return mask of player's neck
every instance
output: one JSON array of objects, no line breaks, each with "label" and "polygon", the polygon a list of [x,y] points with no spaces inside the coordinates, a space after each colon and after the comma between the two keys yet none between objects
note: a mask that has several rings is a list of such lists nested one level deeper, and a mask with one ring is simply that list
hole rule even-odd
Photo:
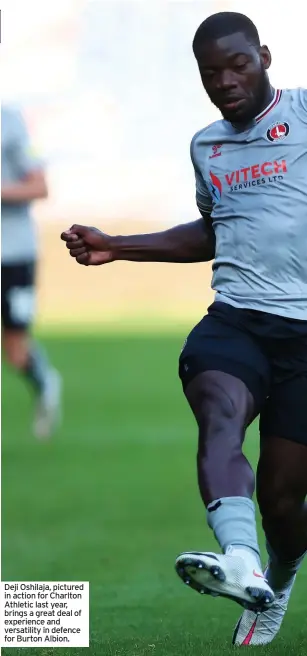
[{"label": "player's neck", "polygon": [[275,94],[275,90],[268,81],[267,87],[266,91],[264,95],[263,101],[259,107],[256,116],[254,117],[255,119],[258,115],[263,113],[269,106],[273,100]]},{"label": "player's neck", "polygon": [[257,109],[257,113],[251,118],[244,123],[243,122],[237,123],[232,123],[233,127],[239,131],[245,130],[249,125],[257,119],[257,117],[264,113],[267,108],[269,107],[273,100],[276,92],[275,90],[268,81],[266,90],[264,95],[263,100]]}]

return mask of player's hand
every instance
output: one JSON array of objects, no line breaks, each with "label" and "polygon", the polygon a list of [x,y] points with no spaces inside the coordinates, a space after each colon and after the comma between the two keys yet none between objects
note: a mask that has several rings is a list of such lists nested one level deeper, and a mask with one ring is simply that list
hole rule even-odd
[{"label": "player's hand", "polygon": [[75,258],[78,263],[86,266],[106,264],[115,260],[115,256],[110,247],[111,237],[108,235],[93,227],[78,225],[73,225],[71,228],[61,234],[61,239],[66,242],[66,246],[70,252],[70,255]]}]

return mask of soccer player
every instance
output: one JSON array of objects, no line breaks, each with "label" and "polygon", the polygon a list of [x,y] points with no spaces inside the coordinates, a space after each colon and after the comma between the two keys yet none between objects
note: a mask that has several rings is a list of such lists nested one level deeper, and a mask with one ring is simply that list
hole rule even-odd
[{"label": "soccer player", "polygon": [[51,434],[59,417],[61,389],[61,381],[58,372],[52,367],[40,346],[32,340],[30,335],[35,309],[35,273],[37,257],[36,237],[31,212],[31,202],[47,197],[47,187],[43,167],[32,151],[25,123],[19,111],[10,105],[3,105],[1,111],[1,146],[2,168],[1,201],[1,296],[2,346],[5,357],[9,364],[22,374],[34,390],[37,402],[33,431],[38,438],[46,438]]},{"label": "soccer player", "polygon": [[[245,608],[235,630],[233,642],[239,645],[259,645],[271,642],[281,625],[297,573],[307,549],[307,410],[307,89],[274,90],[267,74],[272,60],[268,46],[261,46],[256,27],[245,15],[224,11],[207,18],[196,31],[193,48],[205,91],[224,117],[195,134],[191,144],[191,156],[196,178],[196,200],[202,219],[157,234],[113,237],[84,226],[75,226],[61,235],[72,255],[81,265],[96,265],[118,260],[184,262],[214,261],[212,286],[217,294],[206,315],[190,333],[180,356],[179,370],[185,394],[197,421],[199,433],[197,463],[200,494],[207,510],[207,519],[221,548],[222,554],[186,552],[177,557],[176,568],[183,581],[199,592],[234,599]],[[241,449],[246,429],[259,414],[261,446],[257,475],[257,497],[267,541],[268,562],[263,575],[256,530],[255,507],[252,498],[255,487],[254,473]]]}]

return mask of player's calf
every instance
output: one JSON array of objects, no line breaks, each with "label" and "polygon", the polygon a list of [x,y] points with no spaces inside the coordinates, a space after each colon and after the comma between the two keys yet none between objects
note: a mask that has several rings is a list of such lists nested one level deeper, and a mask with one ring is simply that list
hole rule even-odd
[{"label": "player's calf", "polygon": [[216,371],[208,371],[196,377],[187,387],[186,395],[198,423],[199,431],[197,464],[199,488],[204,503],[207,509],[207,521],[224,553],[235,547],[244,548],[251,552],[255,560],[254,566],[260,566],[259,550],[256,532],[255,509],[251,499],[254,488],[254,474],[242,451],[245,429],[253,415],[253,399],[245,384],[231,375]]},{"label": "player's calf", "polygon": [[264,529],[268,542],[279,560],[286,563],[296,561],[307,551],[307,506],[305,502],[307,491],[307,446],[280,438],[268,438],[263,441],[257,474],[257,496]]},{"label": "player's calf", "polygon": [[255,480],[253,471],[242,451],[246,428],[254,414],[254,404],[252,395],[242,381],[228,374],[218,371],[206,371],[195,378],[187,387],[185,394],[196,419],[199,429],[197,463],[199,488],[205,506],[222,497],[232,497],[236,496],[251,498],[254,490]]},{"label": "player's calf", "polygon": [[253,399],[243,382],[227,374],[211,371],[198,375],[186,389],[186,395],[199,425],[198,476],[200,492],[207,510],[207,521],[225,555],[203,553],[196,556],[199,562],[194,566],[195,557],[191,552],[182,554],[177,561],[176,568],[180,577],[194,589],[204,593],[231,598],[248,607],[262,608],[272,603],[274,596],[262,574],[257,536],[254,504],[251,498],[254,487],[254,474],[242,451],[245,429],[253,415]]},{"label": "player's calf", "polygon": [[307,550],[307,504],[300,502],[296,502],[288,497],[286,498],[281,498],[277,501],[275,506],[271,506],[264,504],[260,501],[260,509],[262,516],[262,522],[265,534],[267,538],[281,562],[293,562],[300,558]]},{"label": "player's calf", "polygon": [[27,363],[29,347],[29,338],[25,331],[9,330],[4,330],[2,337],[2,346],[5,359],[10,366],[19,371],[23,371],[23,370]]}]

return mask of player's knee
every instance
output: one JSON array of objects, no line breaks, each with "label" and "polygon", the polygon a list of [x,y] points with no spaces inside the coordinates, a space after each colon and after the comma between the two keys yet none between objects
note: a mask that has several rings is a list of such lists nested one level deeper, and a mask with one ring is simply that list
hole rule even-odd
[{"label": "player's knee", "polygon": [[197,460],[198,473],[202,488],[202,497],[206,505],[207,503],[222,496],[229,496],[229,490],[233,491],[233,496],[252,496],[255,482],[254,474],[242,451],[247,415],[246,406],[235,390],[221,385],[213,379],[209,385],[205,385],[201,392],[202,396],[197,413],[197,418],[199,429]]},{"label": "player's knee", "polygon": [[[204,401],[201,407],[198,419],[199,431],[199,454],[207,453],[210,444],[215,449],[219,450],[222,442],[225,448],[224,457],[231,452],[231,445],[235,446],[241,444],[243,439],[243,429],[244,423],[243,419],[233,406],[227,395],[222,394],[209,401]],[[221,458],[224,455],[220,453]]]},{"label": "player's knee", "polygon": [[214,426],[219,431],[232,425],[232,429],[236,426],[240,431],[244,429],[252,412],[253,399],[243,382],[226,373],[215,371],[209,371],[201,374],[190,383],[186,390],[186,396],[193,411],[199,426],[210,427]]},{"label": "player's knee", "polygon": [[14,334],[8,334],[3,336],[2,345],[6,361],[13,367],[17,369],[22,369],[26,366],[28,359],[28,341],[26,337],[22,334],[18,335]]},{"label": "player's knee", "polygon": [[200,449],[203,442],[206,442],[211,439],[216,441],[227,438],[229,442],[241,440],[246,422],[246,406],[233,389],[225,383],[224,377],[216,375],[211,375],[209,372],[201,377],[198,384],[193,389],[192,385],[187,392],[187,397],[195,415],[199,427],[200,435]]}]

